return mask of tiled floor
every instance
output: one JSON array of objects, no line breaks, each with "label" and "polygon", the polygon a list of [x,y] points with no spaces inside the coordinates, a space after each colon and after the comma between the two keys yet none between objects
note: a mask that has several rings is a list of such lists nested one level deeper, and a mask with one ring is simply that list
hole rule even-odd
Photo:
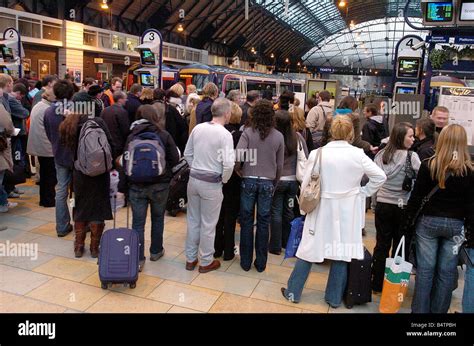
[{"label": "tiled floor", "polygon": [[[63,238],[55,237],[54,210],[38,207],[38,187],[32,184],[20,186],[27,193],[15,201],[20,204],[7,214],[0,214],[0,225],[7,225],[9,229],[0,233],[0,243],[37,245],[38,252],[35,258],[24,256],[0,256],[0,312],[54,312],[67,313],[90,312],[149,312],[164,313],[234,312],[321,313],[378,313],[380,295],[373,295],[373,302],[349,310],[344,307],[332,310],[324,301],[324,293],[329,267],[328,263],[313,266],[300,303],[294,305],[281,297],[280,288],[286,284],[296,259],[284,260],[283,256],[269,255],[266,272],[258,273],[253,267],[248,273],[240,269],[238,255],[233,261],[223,262],[218,271],[202,274],[196,270],[192,272],[184,270],[184,245],[186,230],[186,216],[182,213],[175,218],[166,216],[165,221],[164,243],[166,251],[165,256],[157,262],[147,262],[134,290],[117,284],[108,290],[100,289],[96,260],[91,259],[88,248],[83,258],[75,259],[73,253],[73,234]],[[363,239],[372,253],[375,242],[375,231],[373,221],[373,215],[370,211],[367,215],[367,236]],[[461,272],[458,289],[454,293],[450,312],[460,311],[463,285],[463,275]],[[414,283],[412,276],[408,298],[403,304],[400,312],[405,313],[409,312]],[[126,210],[120,210],[117,215],[118,226],[126,226]],[[148,221],[147,226],[145,251],[147,257],[150,238]],[[107,228],[112,227],[112,222],[107,222]]]}]

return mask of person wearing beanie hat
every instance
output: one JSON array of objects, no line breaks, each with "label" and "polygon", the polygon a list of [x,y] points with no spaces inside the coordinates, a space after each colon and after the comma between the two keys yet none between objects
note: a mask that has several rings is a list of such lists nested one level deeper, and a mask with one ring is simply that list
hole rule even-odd
[{"label": "person wearing beanie hat", "polygon": [[90,87],[88,93],[92,98],[92,100],[95,104],[95,108],[94,113],[95,117],[100,117],[100,115],[104,109],[104,104],[102,100],[101,99],[103,92],[103,88],[96,84],[91,86]]}]

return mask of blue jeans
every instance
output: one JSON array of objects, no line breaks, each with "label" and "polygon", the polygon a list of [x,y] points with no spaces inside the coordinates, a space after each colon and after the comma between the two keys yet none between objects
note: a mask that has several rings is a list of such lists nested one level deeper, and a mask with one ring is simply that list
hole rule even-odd
[{"label": "blue jeans", "polygon": [[2,170],[1,172],[0,170],[0,206],[6,206],[8,203],[8,199],[7,201],[8,195],[3,186],[3,181],[5,174],[6,170]]},{"label": "blue jeans", "polygon": [[72,177],[72,169],[55,163],[57,181],[55,201],[56,219],[56,229],[57,233],[63,233],[67,232],[71,219],[68,206],[68,197],[69,185],[71,181]]},{"label": "blue jeans", "polygon": [[239,215],[241,229],[240,246],[241,267],[247,271],[250,269],[253,259],[254,241],[254,236],[253,232],[255,204],[257,204],[257,227],[255,241],[255,245],[256,259],[254,264],[258,271],[263,271],[266,267],[268,252],[269,230],[271,211],[272,199],[274,188],[273,181],[264,179],[244,178],[241,184],[241,200],[240,217]]},{"label": "blue jeans", "polygon": [[285,248],[287,243],[291,228],[291,222],[294,218],[293,207],[296,201],[296,197],[298,186],[297,181],[279,181],[274,193],[271,211],[271,230],[269,246],[269,250],[272,252],[280,252],[282,247]]},{"label": "blue jeans", "polygon": [[[332,260],[325,293],[325,300],[330,306],[335,308],[341,305],[344,293],[347,283],[347,277],[348,263],[343,261],[333,261]],[[309,275],[312,263],[306,261],[301,259],[298,259],[288,281],[288,287],[284,293],[287,299],[296,303],[300,301],[303,289],[306,281]]]},{"label": "blue jeans", "polygon": [[[467,265],[465,276],[464,288],[462,301],[462,305],[463,313],[474,313],[474,268]],[[468,248],[467,250],[470,257],[474,259],[474,248]]]},{"label": "blue jeans", "polygon": [[423,216],[416,226],[416,234],[417,272],[416,276],[414,297],[412,303],[412,313],[447,313],[451,303],[452,291],[456,286],[458,256],[457,247],[459,242],[456,242],[454,237],[461,237],[463,226],[462,220],[441,217]]},{"label": "blue jeans", "polygon": [[160,183],[147,186],[140,186],[134,184],[130,185],[129,194],[129,200],[131,205],[133,217],[132,228],[138,232],[140,241],[140,260],[145,260],[144,251],[144,231],[147,215],[148,205],[150,205],[151,213],[151,239],[150,254],[159,254],[163,249],[164,216],[169,190],[169,183]]}]

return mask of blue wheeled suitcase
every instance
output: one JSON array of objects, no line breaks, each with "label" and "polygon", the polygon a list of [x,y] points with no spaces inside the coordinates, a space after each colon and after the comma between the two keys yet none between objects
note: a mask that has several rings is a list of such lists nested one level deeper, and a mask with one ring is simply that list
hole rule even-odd
[{"label": "blue wheeled suitcase", "polygon": [[101,238],[98,264],[99,266],[99,276],[102,288],[107,289],[109,284],[119,283],[128,284],[130,288],[135,288],[138,277],[139,269],[139,253],[140,243],[138,233],[134,230],[128,228],[129,210],[127,206],[127,228],[115,228],[115,214],[114,217],[114,228],[104,232]]}]

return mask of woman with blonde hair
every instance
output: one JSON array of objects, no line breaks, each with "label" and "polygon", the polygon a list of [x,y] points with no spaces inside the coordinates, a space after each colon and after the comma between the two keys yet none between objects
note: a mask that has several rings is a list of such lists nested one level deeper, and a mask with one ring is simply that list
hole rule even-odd
[{"label": "woman with blonde hair", "polygon": [[[314,145],[311,134],[310,130],[306,127],[306,124],[304,116],[304,111],[303,113],[296,111],[297,107],[294,107],[294,111],[290,113],[292,125],[294,130],[302,136],[307,146],[308,151],[310,152],[314,149]],[[296,100],[295,98],[295,104],[296,102],[297,98]]]},{"label": "woman with blonde hair", "polygon": [[[407,205],[406,223],[403,231],[407,234],[415,231],[417,262],[417,271],[412,308],[412,313],[447,313],[451,303],[452,292],[456,285],[457,276],[458,250],[463,241],[463,227],[466,231],[468,251],[472,254],[473,246],[472,231],[474,224],[474,168],[468,151],[466,131],[461,125],[453,124],[446,127],[441,131],[436,148],[435,155],[431,158],[422,162],[413,191]],[[431,191],[436,191],[424,205],[420,213],[414,230],[410,229],[413,220],[424,199],[429,195]],[[472,269],[471,267],[470,281],[464,284],[471,285],[471,292],[465,292],[472,304]],[[433,190],[438,185],[438,190]]]},{"label": "woman with blonde hair", "polygon": [[[351,145],[354,135],[352,120],[346,116],[336,116],[331,124],[332,141],[324,147],[312,151],[307,162],[301,189],[304,190],[309,183],[313,172],[319,172],[321,180],[321,198],[318,206],[311,212],[306,215],[302,238],[296,254],[297,261],[288,282],[288,287],[281,289],[283,296],[294,303],[298,303],[301,298],[302,291],[311,269],[312,263],[320,263],[328,259],[332,261],[325,294],[325,301],[333,308],[340,306],[347,283],[348,264],[354,259],[364,259],[364,251],[361,230],[365,217],[364,208],[365,198],[374,194],[383,184],[386,178],[384,173],[362,150]],[[361,187],[360,182],[364,174],[368,176],[369,180],[367,186]]]},{"label": "woman with blonde hair", "polygon": [[145,105],[145,104],[149,104],[153,103],[154,99],[154,94],[153,89],[148,88],[144,88],[139,99],[140,99],[141,103]]}]

